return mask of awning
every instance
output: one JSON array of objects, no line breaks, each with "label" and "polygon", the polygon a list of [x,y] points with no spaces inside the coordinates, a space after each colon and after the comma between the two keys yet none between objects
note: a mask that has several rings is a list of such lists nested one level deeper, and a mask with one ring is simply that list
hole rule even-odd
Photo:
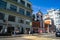
[{"label": "awning", "polygon": [[51,24],[51,20],[45,20],[44,23],[47,24]]}]

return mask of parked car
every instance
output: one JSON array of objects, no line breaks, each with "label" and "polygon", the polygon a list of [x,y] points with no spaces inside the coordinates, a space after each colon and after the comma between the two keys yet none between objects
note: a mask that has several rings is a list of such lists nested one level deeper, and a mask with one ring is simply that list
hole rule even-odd
[{"label": "parked car", "polygon": [[59,29],[57,30],[56,31],[56,35],[55,33],[56,37],[60,37],[60,29]]}]

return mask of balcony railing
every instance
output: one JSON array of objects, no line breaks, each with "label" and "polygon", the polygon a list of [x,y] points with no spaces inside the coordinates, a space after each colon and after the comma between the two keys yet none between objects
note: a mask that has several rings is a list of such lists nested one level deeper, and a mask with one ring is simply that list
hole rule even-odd
[{"label": "balcony railing", "polygon": [[8,2],[10,2],[16,4],[18,6],[23,7],[28,10],[32,11],[32,8],[29,8],[24,5],[23,5],[20,3],[10,0],[5,0]]},{"label": "balcony railing", "polygon": [[27,18],[30,19],[33,18],[25,15],[20,14],[19,12],[11,11],[10,9],[6,9],[0,8],[0,11],[6,12],[12,14],[19,16],[23,18]]}]

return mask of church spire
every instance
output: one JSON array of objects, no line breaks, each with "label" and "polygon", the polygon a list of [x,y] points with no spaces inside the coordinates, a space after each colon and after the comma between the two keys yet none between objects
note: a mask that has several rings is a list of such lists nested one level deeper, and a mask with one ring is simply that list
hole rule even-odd
[{"label": "church spire", "polygon": [[42,12],[39,10],[37,13],[37,15],[42,15]]}]

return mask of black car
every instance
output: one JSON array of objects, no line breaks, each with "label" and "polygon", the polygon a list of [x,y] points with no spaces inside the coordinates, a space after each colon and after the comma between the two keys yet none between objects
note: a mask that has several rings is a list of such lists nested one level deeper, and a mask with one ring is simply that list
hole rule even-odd
[{"label": "black car", "polygon": [[57,36],[55,37],[60,37],[60,29],[58,30],[57,30],[55,35]]}]

